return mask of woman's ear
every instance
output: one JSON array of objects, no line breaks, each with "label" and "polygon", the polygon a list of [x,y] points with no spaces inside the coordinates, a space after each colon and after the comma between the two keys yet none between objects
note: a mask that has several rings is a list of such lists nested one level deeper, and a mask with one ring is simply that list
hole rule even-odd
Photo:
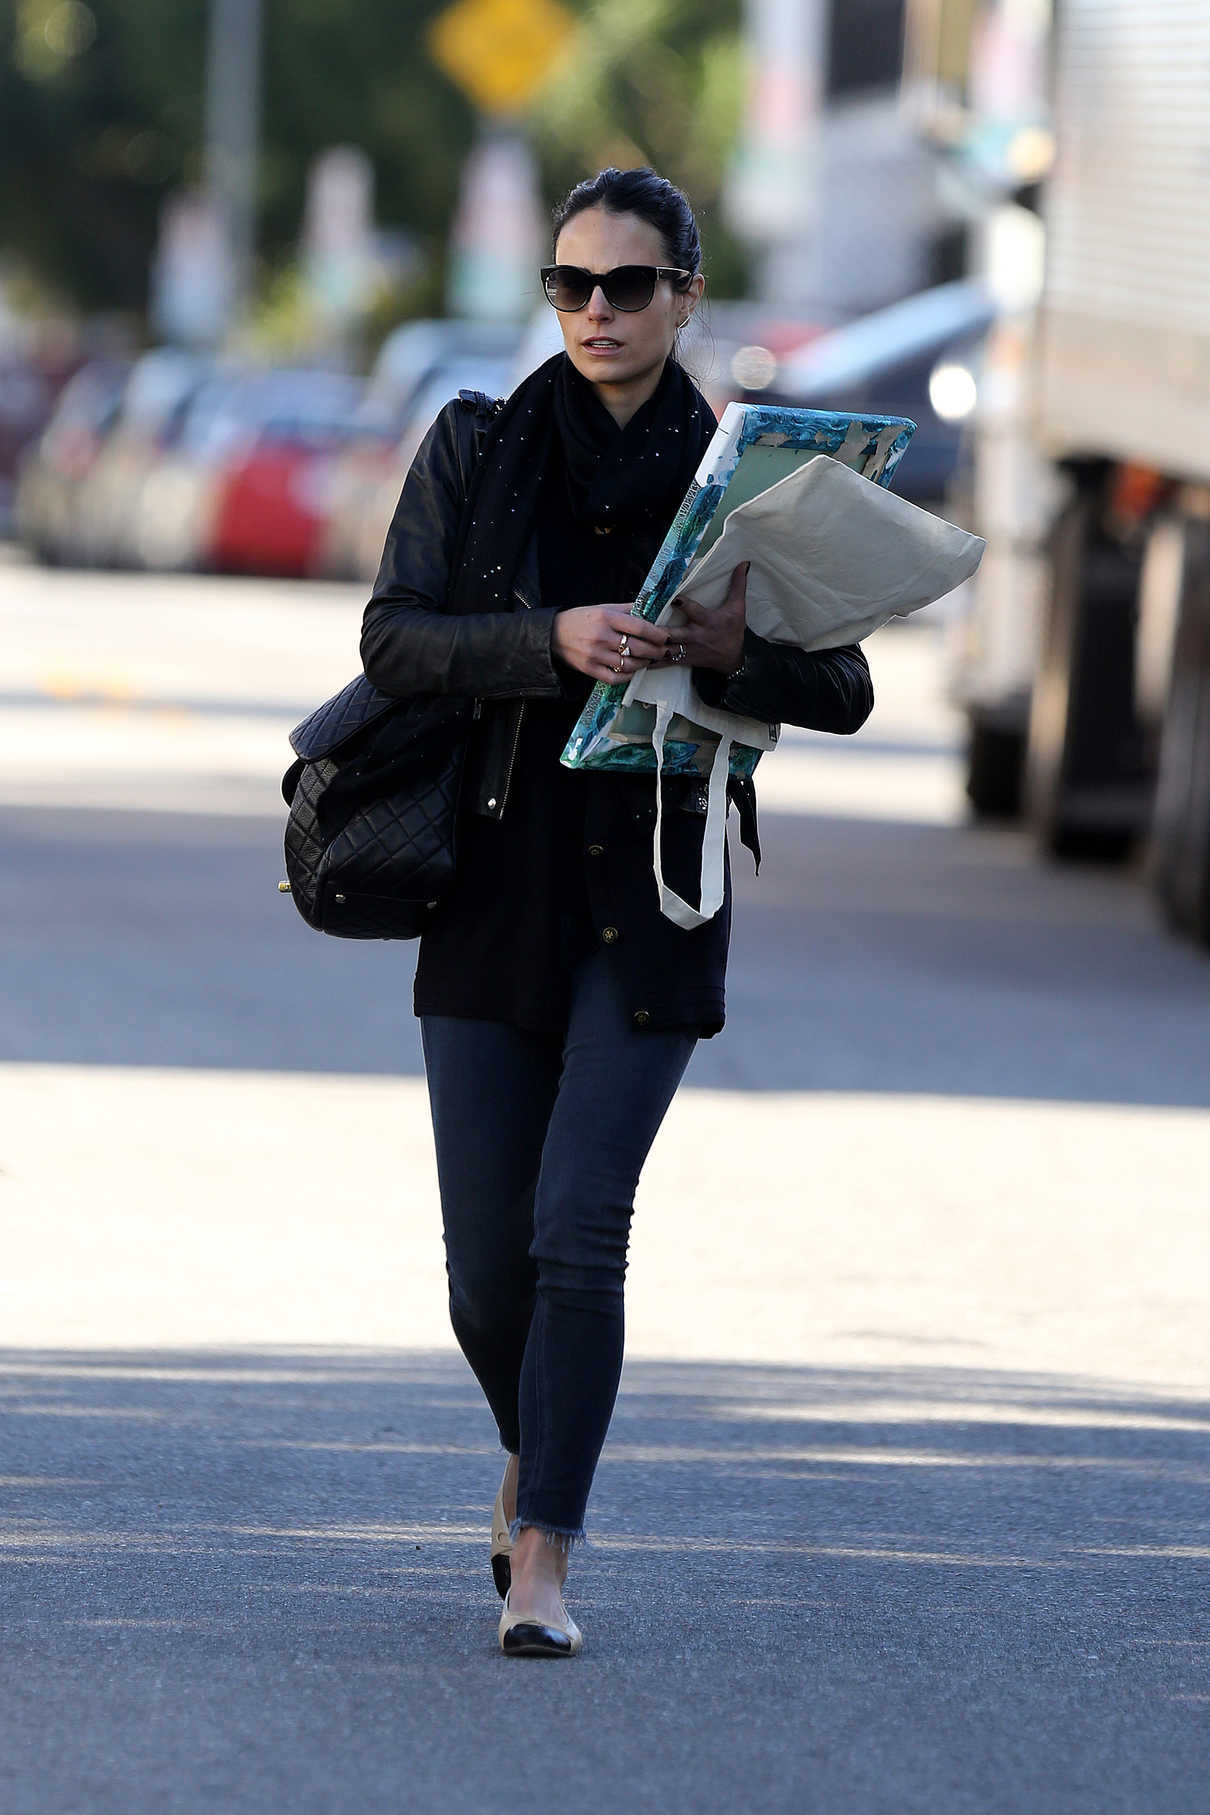
[{"label": "woman's ear", "polygon": [[678,328],[684,327],[694,312],[703,295],[705,287],[705,277],[700,271],[692,279],[690,283],[681,294],[687,306],[684,313],[678,322]]}]

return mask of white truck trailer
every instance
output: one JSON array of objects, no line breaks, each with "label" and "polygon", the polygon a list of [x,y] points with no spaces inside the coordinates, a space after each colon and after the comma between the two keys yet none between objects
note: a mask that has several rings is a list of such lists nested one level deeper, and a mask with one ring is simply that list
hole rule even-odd
[{"label": "white truck trailer", "polygon": [[[977,812],[1023,810],[1046,852],[1056,856],[1146,851],[1145,871],[1174,926],[1210,945],[1210,0],[1054,0],[1047,88],[1056,155],[1041,188],[1045,276],[1035,310],[1009,312],[989,342],[975,429],[975,522],[990,544],[964,634],[959,687],[971,724],[969,791]],[[983,13],[1036,7],[1037,0],[996,0]]]}]

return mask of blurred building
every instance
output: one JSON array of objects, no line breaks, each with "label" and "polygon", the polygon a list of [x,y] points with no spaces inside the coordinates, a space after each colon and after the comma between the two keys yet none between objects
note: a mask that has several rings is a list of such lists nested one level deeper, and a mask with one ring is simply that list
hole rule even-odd
[{"label": "blurred building", "polygon": [[749,54],[749,91],[744,125],[727,189],[728,219],[756,253],[756,288],[762,299],[830,321],[861,314],[960,273],[953,249],[959,213],[937,181],[935,164],[902,105],[905,0],[745,0],[745,25]]}]

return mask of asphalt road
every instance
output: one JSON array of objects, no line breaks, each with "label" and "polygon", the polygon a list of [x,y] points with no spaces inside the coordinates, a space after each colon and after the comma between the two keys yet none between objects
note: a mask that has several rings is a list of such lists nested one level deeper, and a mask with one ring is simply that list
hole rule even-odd
[{"label": "asphalt road", "polygon": [[445,1327],[432,1169],[404,949],[317,939],[276,894],[285,728],[351,673],[359,599],[350,590],[36,573],[14,558],[0,565],[0,1184],[6,1257],[0,1287],[0,1721],[4,1815],[486,1810],[506,1802],[586,1810],[1195,1812],[1210,1809],[1206,1486],[1210,1476],[1210,963],[1162,934],[1130,875],[1040,868],[1021,835],[966,827],[937,626],[892,627],[870,643],[879,707],[853,743],[792,737],[762,771],[766,865],[754,880],[741,853],[728,1030],[698,1051],[640,1192],[628,1307],[630,1360],[570,1596],[587,1644],[575,1666],[508,1663],[497,1655],[485,1532],[499,1466],[487,1418]]}]

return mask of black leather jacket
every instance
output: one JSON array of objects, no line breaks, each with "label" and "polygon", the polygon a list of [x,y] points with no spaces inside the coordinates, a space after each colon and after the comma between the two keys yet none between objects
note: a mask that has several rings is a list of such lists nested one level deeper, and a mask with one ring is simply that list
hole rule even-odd
[{"label": "black leather jacket", "polygon": [[[499,818],[505,810],[527,699],[558,698],[563,688],[550,647],[557,610],[541,601],[536,534],[531,537],[513,586],[513,610],[454,615],[444,609],[450,568],[478,434],[475,394],[467,393],[444,407],[419,450],[403,486],[363,624],[360,649],[366,677],[382,690],[402,697],[417,693],[463,694],[476,699],[476,722],[464,779],[463,803],[475,812]],[[866,721],[874,699],[866,660],[857,646],[813,653],[764,641],[748,631],[742,670],[731,680],[700,670],[694,676],[700,692],[713,703],[746,716],[840,733],[853,733]],[[667,778],[667,803],[705,812],[705,789],[693,778]],[[740,809],[743,840],[755,850],[755,794],[751,782],[731,783],[732,795]]]}]

